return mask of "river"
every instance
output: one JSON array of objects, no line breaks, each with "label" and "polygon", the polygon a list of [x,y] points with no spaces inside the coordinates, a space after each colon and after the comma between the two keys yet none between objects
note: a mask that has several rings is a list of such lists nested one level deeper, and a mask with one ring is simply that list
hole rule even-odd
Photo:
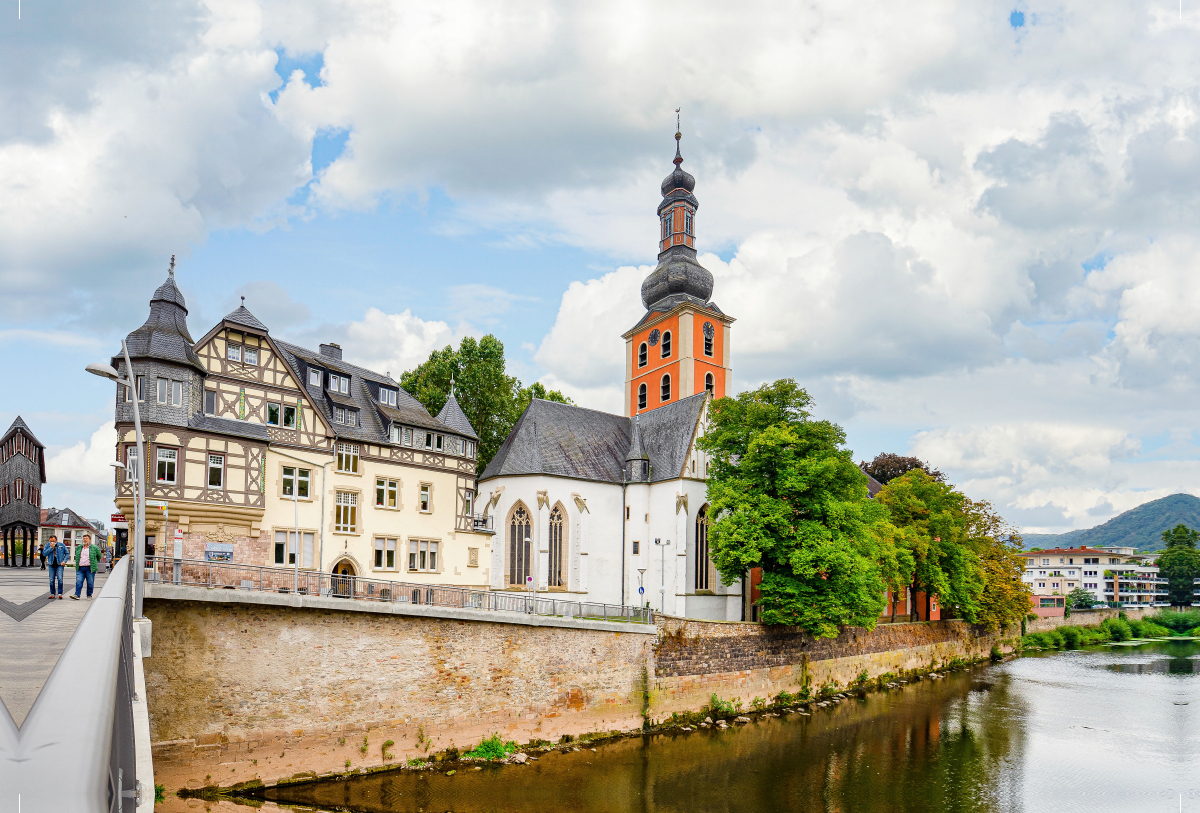
[{"label": "river", "polygon": [[995,666],[981,666],[846,701],[808,716],[784,715],[722,730],[659,734],[600,745],[596,750],[545,754],[525,766],[486,767],[481,772],[460,766],[456,775],[408,771],[274,790],[267,798],[320,809],[369,813],[515,813],[519,811],[577,811],[581,813],[745,813],[795,811],[896,813],[912,811],[1073,811],[1130,813],[1200,811],[1200,641],[1181,641],[1030,655]]}]

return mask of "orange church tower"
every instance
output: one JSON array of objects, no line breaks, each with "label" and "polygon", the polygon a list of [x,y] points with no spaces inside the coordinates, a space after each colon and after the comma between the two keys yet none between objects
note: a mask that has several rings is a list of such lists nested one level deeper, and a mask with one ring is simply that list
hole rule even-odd
[{"label": "orange church tower", "polygon": [[679,146],[681,132],[676,131],[677,152],[673,162],[676,168],[661,182],[663,199],[657,210],[660,220],[659,263],[641,285],[641,298],[647,311],[637,325],[623,335],[627,348],[627,372],[625,386],[625,416],[645,412],[706,390],[716,397],[726,396],[730,382],[730,329],[734,319],[724,314],[710,298],[713,290],[713,275],[698,263],[695,238],[697,200],[693,193],[696,179],[681,168],[682,159]]}]

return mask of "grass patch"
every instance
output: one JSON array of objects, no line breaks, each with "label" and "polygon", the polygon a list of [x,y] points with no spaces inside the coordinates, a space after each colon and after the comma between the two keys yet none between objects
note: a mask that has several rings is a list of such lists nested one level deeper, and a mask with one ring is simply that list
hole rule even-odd
[{"label": "grass patch", "polygon": [[517,743],[510,741],[505,743],[496,732],[493,735],[483,740],[474,748],[465,754],[466,757],[474,759],[497,760],[506,758],[518,749]]}]

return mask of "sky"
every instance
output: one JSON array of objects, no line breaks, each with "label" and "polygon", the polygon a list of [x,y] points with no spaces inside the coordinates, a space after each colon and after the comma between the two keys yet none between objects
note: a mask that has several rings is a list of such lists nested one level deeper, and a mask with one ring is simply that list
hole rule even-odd
[{"label": "sky", "polygon": [[27,0],[0,21],[0,303],[0,423],[22,415],[49,450],[44,502],[105,520],[112,509],[113,385],[83,372],[143,321],[173,254],[194,337],[201,335],[241,300],[279,337],[306,345],[339,341],[348,360],[397,376],[446,344],[491,332],[505,342],[511,370],[526,383],[538,380],[587,406],[619,412],[624,370],[622,333],[641,316],[639,285],[655,264],[659,187],[674,154],[675,108],[681,108],[683,166],[697,178],[699,258],[715,277],[714,301],[731,316],[734,390],[790,376],[815,396],[814,415],[843,425],[856,460],[890,452],[918,455],[1030,533],[1089,527],[1150,499],[1199,489],[1200,310],[1200,7],[1193,3],[854,2],[475,2],[471,0],[167,0],[163,2]]}]

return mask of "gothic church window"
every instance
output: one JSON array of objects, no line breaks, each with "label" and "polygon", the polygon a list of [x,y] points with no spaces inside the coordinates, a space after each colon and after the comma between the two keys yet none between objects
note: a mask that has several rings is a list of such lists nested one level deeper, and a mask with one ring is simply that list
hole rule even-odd
[{"label": "gothic church window", "polygon": [[666,402],[670,400],[671,396],[671,384],[670,375],[664,375],[661,380],[661,388],[660,401]]},{"label": "gothic church window", "polygon": [[565,562],[567,548],[566,543],[566,526],[564,520],[564,513],[561,504],[556,506],[550,515],[549,536],[549,586],[554,587],[562,587],[566,586],[564,561]]},{"label": "gothic church window", "polygon": [[711,575],[712,567],[709,555],[708,536],[708,519],[707,512],[708,506],[706,505],[699,510],[696,520],[695,547],[695,590],[711,590]]},{"label": "gothic church window", "polygon": [[509,523],[509,564],[507,578],[509,586],[524,586],[530,573],[531,521],[530,515],[523,505],[518,504],[511,516]]}]

